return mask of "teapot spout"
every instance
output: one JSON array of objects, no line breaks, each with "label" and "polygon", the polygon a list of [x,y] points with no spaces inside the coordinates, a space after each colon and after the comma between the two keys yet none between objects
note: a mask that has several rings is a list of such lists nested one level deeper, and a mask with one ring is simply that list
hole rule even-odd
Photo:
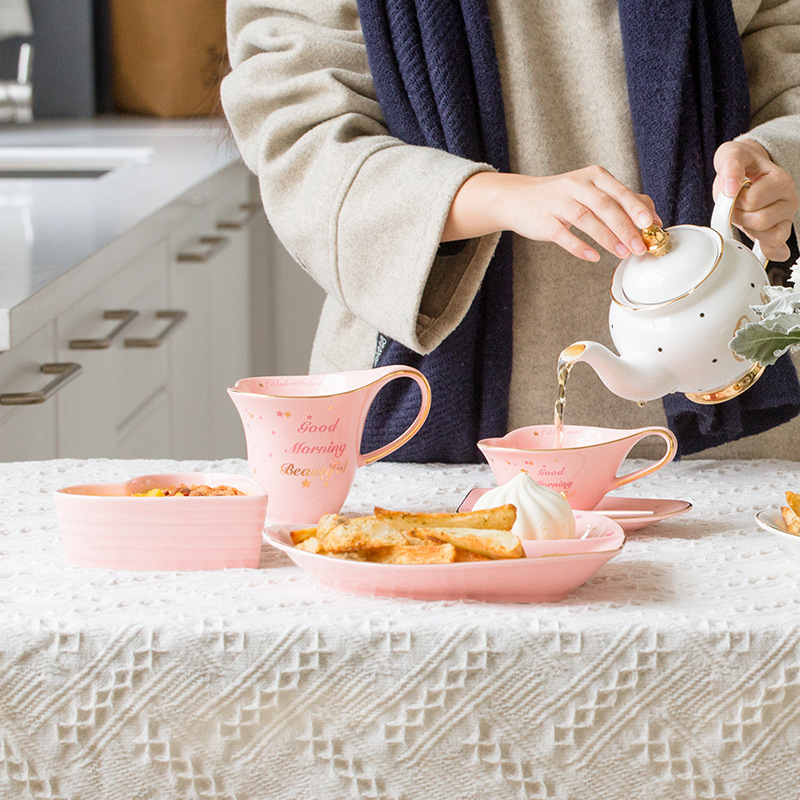
[{"label": "teapot spout", "polygon": [[619,397],[641,403],[662,397],[667,394],[676,390],[678,382],[670,372],[648,361],[622,358],[597,342],[582,341],[573,344],[563,350],[560,359],[562,363],[572,365],[578,362],[584,362],[590,365],[607,388]]}]

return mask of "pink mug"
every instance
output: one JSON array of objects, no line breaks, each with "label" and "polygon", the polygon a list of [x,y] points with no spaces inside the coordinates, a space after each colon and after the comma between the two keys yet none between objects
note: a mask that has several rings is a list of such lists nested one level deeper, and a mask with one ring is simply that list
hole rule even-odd
[{"label": "pink mug", "polygon": [[[271,525],[315,524],[324,513],[335,513],[341,509],[352,485],[357,468],[383,458],[410,440],[425,422],[430,406],[430,385],[419,370],[404,366],[388,366],[375,369],[303,376],[252,377],[239,380],[227,390],[238,411],[244,427],[250,476],[268,493],[267,517]],[[405,377],[415,380],[421,391],[420,409],[415,420],[402,435],[380,448],[364,455],[360,451],[361,436],[370,405],[382,387],[392,380]]]},{"label": "pink mug", "polygon": [[[563,426],[561,446],[556,448],[556,432],[554,424],[519,428],[501,437],[481,440],[478,445],[490,466],[499,485],[506,483],[522,470],[526,472],[538,483],[563,493],[572,508],[580,510],[592,510],[607,493],[624,485],[652,474],[673,460],[677,451],[677,440],[669,429],[658,426],[629,430],[569,425]],[[617,474],[625,458],[636,443],[650,435],[660,436],[667,443],[667,451],[661,459],[638,470],[621,475]]]}]

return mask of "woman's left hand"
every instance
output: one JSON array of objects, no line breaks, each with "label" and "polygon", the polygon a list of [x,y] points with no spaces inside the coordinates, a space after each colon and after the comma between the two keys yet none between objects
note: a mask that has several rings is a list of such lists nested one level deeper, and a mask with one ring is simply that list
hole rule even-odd
[{"label": "woman's left hand", "polygon": [[746,177],[752,184],[739,194],[731,218],[731,223],[745,232],[751,239],[758,240],[767,259],[780,262],[789,258],[790,252],[786,242],[791,232],[793,220],[800,204],[792,177],[773,162],[765,148],[754,141],[742,140],[722,144],[715,153],[714,164],[717,173],[713,187],[714,199],[721,192],[727,196],[735,196]]}]

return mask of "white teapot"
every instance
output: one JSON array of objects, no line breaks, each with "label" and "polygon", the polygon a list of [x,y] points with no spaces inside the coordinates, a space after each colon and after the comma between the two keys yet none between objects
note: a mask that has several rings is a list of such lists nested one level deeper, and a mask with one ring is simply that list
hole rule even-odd
[{"label": "white teapot", "polygon": [[643,255],[630,255],[619,264],[612,279],[609,319],[611,337],[620,355],[593,341],[577,342],[563,350],[560,360],[569,365],[581,361],[591,365],[607,388],[622,398],[643,402],[677,391],[685,393],[690,400],[703,404],[719,403],[741,394],[759,378],[765,367],[737,356],[727,345],[741,326],[758,319],[749,306],[766,302],[764,289],[768,284],[765,258],[757,242],[752,251],[735,239],[729,219],[736,199],[720,195],[712,214],[711,227],[679,225],[662,230],[655,225],[642,233],[649,250]]}]

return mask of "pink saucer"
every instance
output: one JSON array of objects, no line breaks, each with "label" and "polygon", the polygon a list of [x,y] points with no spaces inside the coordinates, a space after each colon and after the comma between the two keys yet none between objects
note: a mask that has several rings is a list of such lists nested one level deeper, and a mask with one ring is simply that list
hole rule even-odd
[{"label": "pink saucer", "polygon": [[[592,510],[596,513],[601,514],[615,521],[627,532],[638,530],[661,520],[685,513],[693,507],[689,501],[666,499],[630,498],[608,495]],[[458,511],[468,511],[472,509],[477,499],[490,490],[488,487],[479,487],[470,491],[460,505]]]},{"label": "pink saucer", "polygon": [[352,561],[307,552],[293,547],[289,534],[291,527],[267,529],[264,536],[270,544],[283,551],[303,570],[328,587],[355,594],[433,600],[457,600],[468,599],[496,602],[550,602],[563,599],[587,580],[604,564],[622,550],[625,536],[620,526],[606,517],[592,512],[576,511],[577,537],[587,536],[570,540],[523,541],[526,558],[481,562],[415,565],[397,565]]}]

